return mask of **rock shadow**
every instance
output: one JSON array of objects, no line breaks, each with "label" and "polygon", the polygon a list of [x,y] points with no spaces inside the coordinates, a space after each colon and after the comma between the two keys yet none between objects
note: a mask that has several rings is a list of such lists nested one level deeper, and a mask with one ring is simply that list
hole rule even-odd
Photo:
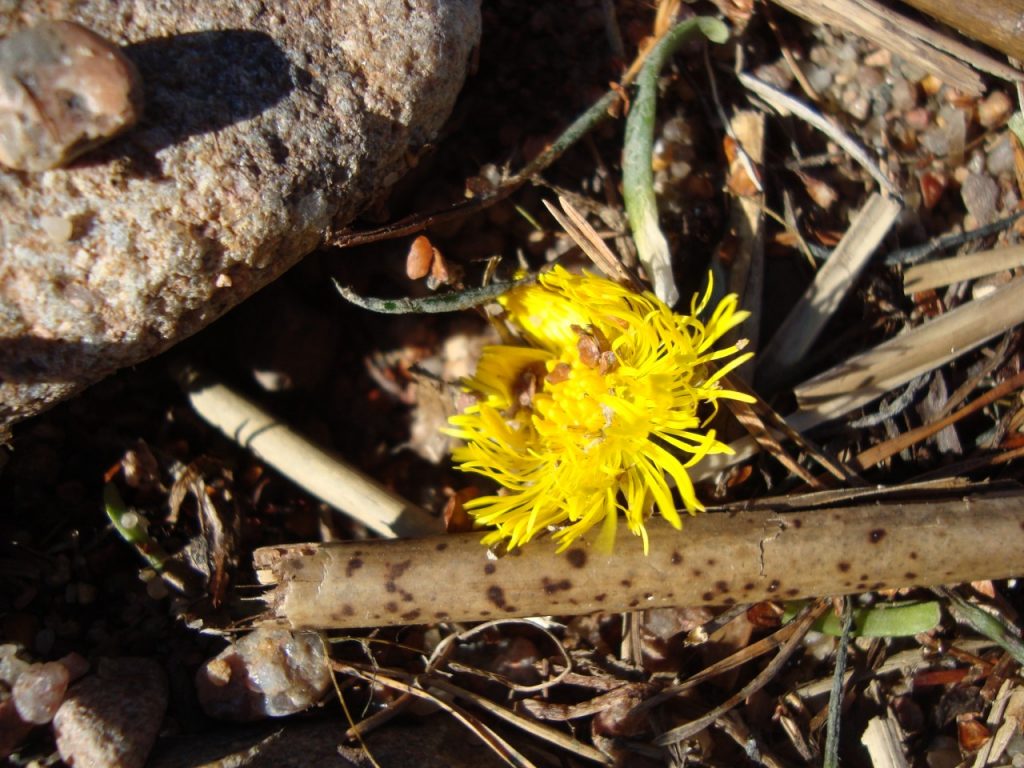
[{"label": "rock shadow", "polygon": [[231,29],[186,33],[151,39],[122,47],[122,51],[139,69],[143,84],[144,112],[138,124],[121,138],[84,156],[75,166],[84,166],[107,162],[125,154],[136,156],[140,150],[151,158],[156,152],[194,136],[212,132],[258,115],[281,101],[297,86],[310,80],[310,74],[291,63],[280,45],[268,33],[252,30]]}]

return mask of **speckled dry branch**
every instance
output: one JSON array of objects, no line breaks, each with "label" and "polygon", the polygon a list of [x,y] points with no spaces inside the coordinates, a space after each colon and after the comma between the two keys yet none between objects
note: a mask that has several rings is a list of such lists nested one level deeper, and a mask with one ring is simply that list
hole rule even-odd
[{"label": "speckled dry branch", "polygon": [[1024,492],[938,499],[911,503],[873,503],[799,511],[754,511],[706,514],[687,521],[681,533],[664,524],[650,524],[651,554],[645,558],[637,541],[621,526],[614,553],[602,554],[579,544],[558,555],[550,541],[541,541],[497,559],[479,544],[479,533],[404,540],[268,546],[253,553],[259,583],[271,587],[263,596],[267,610],[256,622],[298,628],[344,628],[460,621],[536,615],[568,615],[669,606],[717,605],[849,593],[916,585],[935,585],[1024,575]]}]

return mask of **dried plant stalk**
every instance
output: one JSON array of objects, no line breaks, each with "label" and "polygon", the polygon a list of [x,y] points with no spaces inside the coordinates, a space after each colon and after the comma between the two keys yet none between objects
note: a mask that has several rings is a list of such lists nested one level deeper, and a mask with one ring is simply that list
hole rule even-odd
[{"label": "dried plant stalk", "polygon": [[[739,245],[728,273],[727,292],[739,296],[739,306],[752,313],[742,326],[729,332],[723,341],[726,346],[731,345],[741,338],[751,339],[746,351],[756,352],[760,329],[764,288],[764,214],[765,196],[762,190],[750,195],[734,196],[730,206],[730,230],[736,233]],[[746,153],[755,169],[764,162],[765,114],[748,110],[742,110],[735,113],[729,123],[742,151]],[[742,366],[735,375],[748,382],[751,374]]]},{"label": "dried plant stalk", "polygon": [[299,628],[347,628],[544,615],[567,615],[657,607],[731,603],[847,593],[915,585],[934,585],[1024,575],[1024,493],[1009,495],[992,494],[924,502],[871,504],[795,512],[756,511],[706,514],[687,521],[682,534],[665,524],[650,524],[651,554],[644,558],[638,542],[621,525],[615,550],[607,555],[578,544],[561,555],[545,540],[497,559],[479,544],[479,533],[406,540],[272,546],[256,550],[253,558],[260,583],[272,587],[263,597],[267,609],[256,623]]},{"label": "dried plant stalk", "polygon": [[1012,246],[918,264],[905,270],[904,277],[904,290],[907,295],[917,292],[976,278],[1024,265],[1024,246]]},{"label": "dried plant stalk", "polygon": [[879,397],[924,373],[940,366],[1024,321],[1024,278],[1019,278],[987,296],[970,302],[851,358],[794,389],[800,409],[786,419],[794,428],[801,431],[842,415]]},{"label": "dried plant stalk", "polygon": [[798,372],[798,367],[844,299],[856,284],[859,276],[902,210],[901,204],[892,198],[876,193],[871,196],[858,214],[836,248],[816,275],[814,280],[783,322],[761,355],[757,374],[758,380],[768,390],[774,389],[781,381]]},{"label": "dried plant stalk", "polygon": [[379,535],[388,537],[423,535],[441,530],[441,523],[424,510],[408,502],[346,462],[317,446],[258,406],[223,384],[207,380],[192,371],[185,371],[181,374],[191,404],[198,414],[210,424],[311,493],[365,525]]},{"label": "dried plant stalk", "polygon": [[823,24],[862,36],[891,51],[922,66],[945,82],[971,94],[979,95],[985,91],[982,80],[970,67],[987,72],[1010,81],[1020,81],[1021,73],[1004,63],[972,48],[959,40],[901,14],[875,0],[773,0],[779,5],[811,22]]}]

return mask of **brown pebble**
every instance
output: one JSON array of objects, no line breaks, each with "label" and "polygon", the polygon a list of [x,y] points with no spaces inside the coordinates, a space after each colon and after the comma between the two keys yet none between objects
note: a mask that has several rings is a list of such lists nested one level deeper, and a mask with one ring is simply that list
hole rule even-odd
[{"label": "brown pebble", "polygon": [[62,702],[70,680],[69,670],[59,662],[47,662],[32,665],[17,677],[12,692],[16,709],[23,720],[35,724],[44,724],[50,722]]},{"label": "brown pebble", "polygon": [[142,88],[137,70],[115,45],[81,25],[66,21],[47,21],[14,33],[0,43],[0,163],[17,170],[41,171],[60,167],[135,124],[142,112]]},{"label": "brown pebble", "polygon": [[434,249],[430,241],[426,236],[419,235],[412,243],[408,252],[406,263],[406,274],[409,279],[416,280],[425,277],[430,273],[434,258]]},{"label": "brown pebble", "polygon": [[157,663],[148,659],[121,658],[102,660],[96,674],[88,676],[73,686],[54,717],[53,724],[58,750],[63,761],[78,768],[142,768],[160,730],[167,704],[167,687],[163,671]]}]

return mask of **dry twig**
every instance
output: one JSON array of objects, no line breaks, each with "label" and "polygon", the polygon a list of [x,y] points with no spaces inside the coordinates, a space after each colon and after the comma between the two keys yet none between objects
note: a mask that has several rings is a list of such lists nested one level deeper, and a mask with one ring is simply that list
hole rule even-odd
[{"label": "dry twig", "polygon": [[1019,245],[957,256],[916,265],[905,270],[904,277],[904,290],[907,295],[934,288],[981,277],[998,272],[1024,266],[1024,246]]},{"label": "dry twig", "polygon": [[985,90],[982,81],[973,68],[1016,83],[1024,76],[1021,72],[927,25],[915,21],[874,0],[773,0],[778,4],[812,22],[824,24],[862,36],[891,51],[924,67],[938,76],[942,81],[970,94],[979,95]]},{"label": "dry twig", "polygon": [[545,540],[498,558],[479,544],[477,533],[408,540],[271,546],[255,550],[254,561],[260,583],[273,588],[262,596],[267,608],[257,623],[300,628],[337,628],[484,620],[498,616],[577,615],[599,610],[617,612],[658,606],[716,604],[861,592],[874,589],[1008,577],[1024,572],[1024,550],[1017,545],[1024,518],[1024,495],[992,494],[915,503],[886,502],[794,512],[753,511],[701,515],[688,521],[682,534],[657,520],[649,523],[650,556],[639,556],[639,543],[621,526],[614,552],[601,554],[580,543],[561,555]]},{"label": "dry twig", "polygon": [[772,390],[787,378],[798,372],[798,366],[854,286],[867,263],[902,211],[902,206],[896,201],[876,192],[868,199],[835,249],[815,276],[814,280],[787,316],[759,358],[758,381],[763,390]]},{"label": "dry twig", "polygon": [[192,406],[200,416],[227,436],[316,496],[362,523],[378,534],[387,537],[421,535],[438,532],[442,527],[438,519],[400,497],[336,456],[318,447],[277,419],[223,384],[208,380],[189,370],[181,375]]},{"label": "dry twig", "polygon": [[786,419],[795,429],[804,430],[843,415],[910,381],[925,372],[935,369],[1024,321],[1024,278],[1019,278],[986,297],[972,301],[849,359],[795,388],[800,410]]}]

